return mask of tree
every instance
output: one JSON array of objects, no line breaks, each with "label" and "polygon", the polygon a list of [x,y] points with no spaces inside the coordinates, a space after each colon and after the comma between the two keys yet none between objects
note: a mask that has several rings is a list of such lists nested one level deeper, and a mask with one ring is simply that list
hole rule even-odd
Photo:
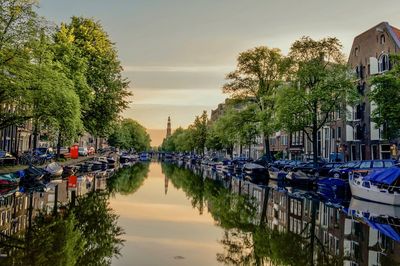
[{"label": "tree", "polygon": [[26,92],[30,89],[30,81],[32,77],[31,69],[32,65],[31,61],[32,41],[37,39],[38,32],[41,27],[41,21],[34,10],[37,2],[33,0],[2,0],[0,3],[0,99],[0,106],[5,104],[9,108],[0,108],[0,129],[13,125],[21,125],[27,120],[32,117],[27,113],[25,108],[29,103],[29,99]]},{"label": "tree", "polygon": [[114,45],[111,41],[99,22],[96,22],[91,19],[79,17],[72,17],[71,23],[62,25],[62,31],[68,32],[70,41],[78,50],[79,55],[83,57],[87,63],[87,70],[85,74],[87,83],[94,93],[93,98],[89,103],[88,108],[85,112],[83,118],[86,130],[96,137],[109,135],[111,129],[113,124],[117,119],[121,111],[125,109],[128,103],[127,98],[132,94],[127,90],[129,83],[126,79],[122,78],[122,67],[117,55],[117,52]]},{"label": "tree", "polygon": [[130,149],[132,148],[137,151],[144,151],[150,149],[150,137],[145,128],[136,121],[129,119],[123,119],[123,120],[115,124],[113,132],[109,137],[109,143],[110,145],[124,149]]},{"label": "tree", "polygon": [[53,52],[55,61],[59,63],[63,73],[72,81],[73,87],[79,98],[81,105],[81,112],[84,117],[90,108],[90,104],[94,99],[94,91],[87,82],[87,77],[88,65],[87,58],[81,56],[80,51],[74,44],[75,38],[73,33],[73,29],[67,28],[65,24],[61,24],[61,26],[54,32],[52,37],[54,42],[51,48]]},{"label": "tree", "polygon": [[350,103],[356,96],[355,86],[352,82],[349,72],[344,60],[344,56],[341,51],[342,47],[337,38],[326,38],[316,41],[308,37],[304,37],[292,44],[291,49],[289,54],[294,64],[295,73],[293,78],[287,87],[280,90],[277,102],[278,106],[278,114],[279,122],[281,127],[289,132],[303,131],[307,137],[313,144],[313,160],[316,165],[318,156],[318,146],[317,139],[318,131],[332,118],[332,113],[338,110],[344,110],[346,103]]},{"label": "tree", "polygon": [[206,110],[205,112],[204,110],[201,116],[196,116],[196,117],[193,124],[189,126],[189,130],[191,131],[191,135],[193,142],[194,147],[199,153],[203,154],[206,145],[208,126],[207,127],[208,122],[208,118]]},{"label": "tree", "polygon": [[255,103],[257,107],[257,117],[260,124],[260,128],[264,136],[264,145],[265,153],[270,156],[269,145],[269,136],[275,131],[274,115],[275,103],[274,98],[277,88],[281,85],[290,66],[290,61],[282,55],[280,50],[275,48],[271,49],[265,46],[260,46],[241,53],[237,60],[237,66],[236,70],[228,74],[225,79],[230,80],[223,87],[223,92],[231,95],[231,97],[245,101]]},{"label": "tree", "polygon": [[46,125],[47,129],[54,127],[58,130],[58,155],[61,144],[65,141],[73,140],[82,130],[82,124],[79,98],[76,94],[73,88],[73,84],[69,78],[62,72],[63,68],[54,61],[54,56],[51,49],[52,43],[48,36],[43,31],[39,40],[35,41],[33,45],[35,48],[32,57],[34,61],[32,72],[33,76],[31,82],[31,88],[30,93],[32,101],[31,110],[33,121],[34,132],[33,133],[34,137],[33,148],[37,148],[37,136],[40,130],[40,125]]},{"label": "tree", "polygon": [[382,75],[373,77],[371,81],[371,90],[368,96],[371,102],[371,105],[375,107],[372,112],[371,118],[373,122],[375,122],[377,127],[383,127],[383,135],[385,139],[392,140],[400,137],[400,116],[398,112],[400,105],[400,66],[398,63],[400,59],[400,56],[396,55],[392,55],[391,60],[394,64],[394,68]]},{"label": "tree", "polygon": [[189,128],[190,129],[184,129],[180,127],[179,126],[172,134],[172,135],[165,139],[163,141],[161,148],[163,151],[176,152],[174,151],[183,152],[188,152],[194,150],[194,144],[192,136],[193,131]]}]

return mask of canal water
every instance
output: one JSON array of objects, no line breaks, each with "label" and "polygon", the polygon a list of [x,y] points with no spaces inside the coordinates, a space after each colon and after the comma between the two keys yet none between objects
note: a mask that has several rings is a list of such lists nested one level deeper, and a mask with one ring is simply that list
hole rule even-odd
[{"label": "canal water", "polygon": [[119,216],[119,225],[124,229],[125,233],[123,237],[126,241],[122,250],[122,256],[118,259],[114,259],[112,265],[216,265],[216,254],[221,252],[222,248],[218,241],[222,238],[223,230],[216,224],[205,206],[203,211],[193,207],[192,200],[176,182],[181,182],[171,180],[167,173],[163,173],[160,163],[152,163],[146,166],[146,171],[141,173],[139,187],[130,192],[116,194],[110,201],[110,205]]},{"label": "canal water", "polygon": [[292,187],[285,187],[271,181],[267,186],[259,186],[235,177],[228,177],[207,167],[150,162],[137,164],[120,169],[111,177],[98,173],[85,173],[77,177],[76,182],[71,183],[71,179],[55,180],[40,189],[29,187],[9,188],[0,190],[0,265],[221,265],[400,265],[400,208],[363,201],[337,194],[324,194]]}]

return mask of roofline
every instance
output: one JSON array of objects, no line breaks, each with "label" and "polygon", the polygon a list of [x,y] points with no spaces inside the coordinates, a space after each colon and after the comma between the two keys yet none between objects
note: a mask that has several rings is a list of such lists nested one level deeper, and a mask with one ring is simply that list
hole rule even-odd
[{"label": "roofline", "polygon": [[390,26],[388,22],[385,22],[388,32],[391,36],[394,41],[398,47],[399,49],[400,47],[400,40],[396,33],[393,30],[392,26]]}]

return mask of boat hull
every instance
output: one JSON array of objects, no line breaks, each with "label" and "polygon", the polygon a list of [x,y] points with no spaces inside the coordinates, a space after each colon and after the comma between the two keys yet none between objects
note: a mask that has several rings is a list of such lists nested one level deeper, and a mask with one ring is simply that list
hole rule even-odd
[{"label": "boat hull", "polygon": [[386,192],[380,191],[374,188],[375,187],[370,188],[364,187],[356,183],[354,179],[353,179],[349,181],[350,187],[353,197],[370,201],[374,202],[387,204],[391,205],[400,206],[400,194],[395,192],[393,193],[389,193],[386,189]]}]

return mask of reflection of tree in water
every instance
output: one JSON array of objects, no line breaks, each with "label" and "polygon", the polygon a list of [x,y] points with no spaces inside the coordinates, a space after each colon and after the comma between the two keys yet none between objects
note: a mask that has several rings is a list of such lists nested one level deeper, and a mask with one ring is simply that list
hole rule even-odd
[{"label": "reflection of tree in water", "polygon": [[[172,165],[163,165],[163,171],[177,188],[181,188],[192,201],[193,206],[202,211],[205,203],[218,225],[225,229],[224,233],[220,242],[223,246],[224,252],[217,255],[217,261],[229,265],[343,265],[343,261],[336,257],[328,255],[328,253],[315,235],[316,227],[318,200],[312,200],[311,207],[311,218],[300,235],[287,231],[280,231],[269,228],[267,214],[268,202],[271,198],[270,188],[266,188],[261,213],[257,213],[256,203],[246,195],[240,195],[230,192],[218,182],[195,175],[188,170],[182,169]],[[313,255],[318,253],[317,258]]]},{"label": "reflection of tree in water", "polygon": [[149,169],[149,163],[140,163],[132,166],[120,169],[112,178],[108,180],[107,186],[111,193],[119,193],[124,195],[131,194],[135,193],[143,184],[148,175]]},{"label": "reflection of tree in water", "polygon": [[203,179],[198,177],[188,170],[180,168],[170,164],[162,164],[162,171],[164,175],[168,178],[177,189],[182,189],[190,200],[193,207],[199,210],[200,214],[202,214],[204,209],[204,183]]},{"label": "reflection of tree in water", "polygon": [[55,216],[44,214],[40,214],[35,220],[31,228],[26,232],[25,237],[19,240],[15,238],[15,245],[9,249],[9,256],[0,262],[6,265],[90,265],[110,265],[113,256],[119,256],[123,241],[120,237],[123,233],[122,229],[117,225],[118,216],[113,213],[108,204],[109,194],[102,192],[91,192],[87,196],[80,198],[75,206],[69,205],[62,209],[60,213]]}]

